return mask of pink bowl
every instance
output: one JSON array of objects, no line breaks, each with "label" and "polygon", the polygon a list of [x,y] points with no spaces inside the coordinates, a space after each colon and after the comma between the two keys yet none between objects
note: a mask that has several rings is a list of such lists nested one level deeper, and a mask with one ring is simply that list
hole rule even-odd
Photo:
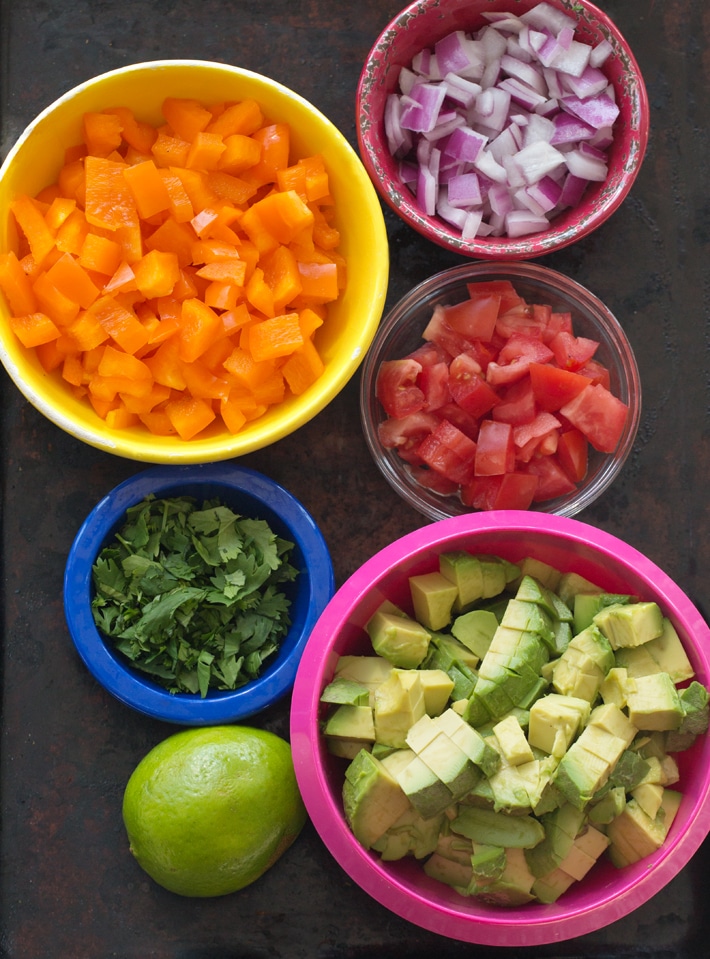
[{"label": "pink bowl", "polygon": [[415,54],[455,30],[476,31],[484,24],[483,12],[506,11],[519,15],[538,4],[536,0],[423,0],[417,0],[401,11],[383,30],[367,58],[358,86],[356,108],[359,146],[364,165],[382,197],[396,213],[423,236],[462,255],[483,259],[525,259],[538,257],[571,244],[592,232],[608,219],[627,196],[641,167],[649,137],[649,106],[643,78],[629,46],[611,19],[588,0],[547,0],[576,21],[575,37],[592,45],[607,39],[613,51],[602,68],[613,83],[620,112],[614,127],[614,142],[609,155],[609,175],[603,183],[589,185],[580,205],[555,217],[547,231],[518,238],[480,237],[468,241],[442,219],[421,213],[408,187],[403,184],[387,145],[384,127],[384,109],[387,95],[395,89],[400,66],[409,66]]},{"label": "pink bowl", "polygon": [[665,844],[654,855],[621,870],[603,861],[552,905],[532,904],[516,908],[497,908],[460,895],[425,875],[420,864],[410,859],[387,864],[358,844],[344,819],[341,794],[345,761],[329,755],[318,727],[324,713],[318,697],[333,675],[338,655],[371,652],[363,626],[384,598],[408,605],[408,576],[435,569],[439,552],[456,549],[496,554],[515,562],[530,554],[562,570],[575,571],[606,589],[656,601],[676,626],[700,682],[707,684],[710,674],[710,629],[688,597],[661,569],[632,547],[609,534],[577,520],[555,516],[504,511],[460,516],[436,522],[409,534],[381,550],[352,575],[333,597],[315,626],[301,659],[292,696],[291,741],[297,778],[308,812],[325,845],[347,874],[373,898],[399,916],[423,928],[456,940],[489,945],[523,947],[560,941],[586,934],[620,919],[655,895],[686,865],[710,831],[710,736],[700,737],[689,751],[678,754],[682,803]]}]

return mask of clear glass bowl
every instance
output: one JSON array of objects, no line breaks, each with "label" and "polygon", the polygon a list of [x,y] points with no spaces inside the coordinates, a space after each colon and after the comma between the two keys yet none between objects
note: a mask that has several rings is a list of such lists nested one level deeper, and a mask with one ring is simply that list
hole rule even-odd
[{"label": "clear glass bowl", "polygon": [[488,263],[465,263],[436,274],[415,287],[398,302],[384,318],[363,363],[360,391],[361,417],[366,442],[377,465],[388,482],[408,504],[433,521],[473,511],[456,495],[442,495],[420,485],[412,475],[407,463],[393,450],[384,447],[378,436],[378,427],[387,417],[375,394],[377,373],[382,361],[403,357],[423,343],[422,334],[436,304],[452,304],[464,300],[468,294],[467,282],[509,279],[523,298],[532,303],[549,303],[555,311],[571,311],[574,334],[599,341],[596,358],[609,369],[612,393],[629,406],[629,414],[623,434],[614,453],[600,453],[590,446],[588,471],[584,480],[568,495],[534,504],[536,510],[570,517],[581,512],[605,491],[619,473],[631,450],[639,427],[641,408],[641,383],[633,350],[619,321],[595,295],[574,280],[547,267],[527,262]]}]

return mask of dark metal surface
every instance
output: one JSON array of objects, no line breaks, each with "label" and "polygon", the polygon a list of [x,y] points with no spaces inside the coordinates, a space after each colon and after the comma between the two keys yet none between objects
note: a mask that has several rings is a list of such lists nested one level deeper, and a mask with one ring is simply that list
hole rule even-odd
[{"label": "dark metal surface", "polygon": [[[414,959],[434,955],[454,959],[509,951],[470,946],[435,936],[391,915],[348,880],[309,825],[285,857],[255,885],[222,900],[183,900],[148,881],[128,853],[119,811],[125,782],[141,756],[176,728],[139,717],[102,691],[80,663],[67,634],[60,600],[66,554],[83,517],[100,497],[142,465],[92,450],[58,430],[26,403],[3,371],[0,375],[2,532],[2,674],[0,886],[0,955],[12,959],[267,959],[348,959],[368,955]],[[668,572],[706,612],[710,611],[710,518],[708,511],[710,400],[709,327],[710,197],[708,178],[710,14],[703,0],[598,0],[629,40],[645,75],[652,111],[652,133],[645,166],[628,200],[605,227],[576,246],[542,261],[575,277],[607,302],[626,328],[639,361],[644,393],[642,425],[633,453],[615,486],[579,517],[627,540]],[[28,121],[61,93],[97,73],[138,60],[171,57],[213,58],[268,74],[312,100],[355,144],[354,95],[362,61],[382,28],[403,4],[394,0],[0,0],[0,111],[3,156]],[[360,428],[356,378],[318,419],[270,449],[245,457],[244,463],[277,479],[301,499],[320,524],[333,555],[338,584],[377,549],[425,522],[392,493],[369,459]],[[710,927],[707,893],[709,842],[662,893],[632,915],[588,937],[514,953],[519,957],[635,957],[692,959],[707,955]],[[391,254],[390,306],[414,283],[461,260],[431,246],[387,214]],[[287,736],[288,702],[258,719],[261,724]]]}]

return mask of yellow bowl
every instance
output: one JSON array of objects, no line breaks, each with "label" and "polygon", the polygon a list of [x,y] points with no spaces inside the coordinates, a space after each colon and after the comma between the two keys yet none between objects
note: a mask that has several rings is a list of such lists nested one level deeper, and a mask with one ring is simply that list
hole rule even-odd
[{"label": "yellow bowl", "polygon": [[118,105],[131,108],[139,119],[157,125],[163,122],[159,107],[166,96],[194,98],[206,104],[254,98],[271,121],[290,124],[293,157],[322,153],[327,167],[341,239],[340,250],[347,262],[347,286],[337,302],[330,305],[328,320],[318,332],[317,344],[326,368],[317,382],[301,396],[290,396],[234,435],[213,426],[192,440],[152,435],[144,426],[111,430],[86,401],[75,398],[58,374],[46,374],[33,353],[22,346],[9,327],[7,305],[0,295],[0,360],[19,389],[38,410],[63,430],[94,447],[131,459],[160,463],[196,463],[222,460],[255,451],[285,437],[315,416],[338,394],[358,368],[380,322],[387,290],[389,266],[387,234],[379,198],[355,151],[334,124],[298,94],[268,78],[234,66],[195,60],[160,60],[126,66],[91,79],[70,90],[45,109],[25,130],[0,168],[0,251],[16,248],[17,238],[8,204],[19,194],[35,194],[56,181],[67,148],[82,141],[82,114]]}]

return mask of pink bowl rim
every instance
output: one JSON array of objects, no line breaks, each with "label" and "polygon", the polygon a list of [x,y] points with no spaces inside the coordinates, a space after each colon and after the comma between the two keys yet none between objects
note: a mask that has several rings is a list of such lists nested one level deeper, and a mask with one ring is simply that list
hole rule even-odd
[{"label": "pink bowl rim", "polygon": [[654,864],[638,881],[621,876],[610,893],[564,914],[544,906],[528,911],[520,910],[516,919],[508,909],[482,917],[468,915],[461,910],[415,893],[388,870],[388,866],[357,843],[336,803],[330,800],[328,783],[320,758],[319,697],[334,662],[332,641],[362,598],[405,557],[442,547],[454,537],[479,533],[549,534],[594,551],[614,563],[629,567],[662,596],[666,614],[696,637],[695,652],[710,676],[710,628],[696,607],[678,585],[648,557],[613,535],[574,518],[514,511],[492,512],[451,517],[410,532],[377,552],[349,577],[332,598],[313,629],[299,665],[292,696],[290,735],[296,775],[309,816],[326,847],[352,880],[387,909],[418,926],[448,938],[485,945],[520,946],[540,945],[575,938],[599,929],[631,913],[660,891],[690,860],[710,832],[710,772],[706,772],[704,786],[695,801],[685,828],[667,839]]},{"label": "pink bowl rim", "polygon": [[[628,43],[610,16],[588,0],[547,0],[575,18],[598,22],[600,32],[611,42],[616,53],[621,53],[632,83],[627,82],[624,92],[632,104],[628,155],[624,156],[620,180],[614,192],[602,193],[601,203],[585,214],[583,201],[574,217],[562,216],[564,220],[543,233],[512,239],[504,237],[478,237],[467,242],[443,220],[421,213],[408,195],[408,190],[383,175],[373,128],[379,120],[370,116],[367,104],[370,89],[376,80],[378,56],[385,55],[394,37],[405,31],[414,19],[445,5],[443,0],[415,0],[397,14],[384,28],[370,50],[359,79],[356,94],[356,120],[358,147],[364,165],[379,193],[388,206],[412,228],[435,244],[464,256],[482,259],[532,259],[566,247],[589,235],[606,221],[626,199],[638,175],[646,153],[650,131],[650,116],[648,96],[641,70]],[[491,9],[506,9],[511,5],[503,0],[486,0]],[[530,0],[525,9],[534,6],[538,0]],[[467,0],[457,0],[464,7]]]}]

